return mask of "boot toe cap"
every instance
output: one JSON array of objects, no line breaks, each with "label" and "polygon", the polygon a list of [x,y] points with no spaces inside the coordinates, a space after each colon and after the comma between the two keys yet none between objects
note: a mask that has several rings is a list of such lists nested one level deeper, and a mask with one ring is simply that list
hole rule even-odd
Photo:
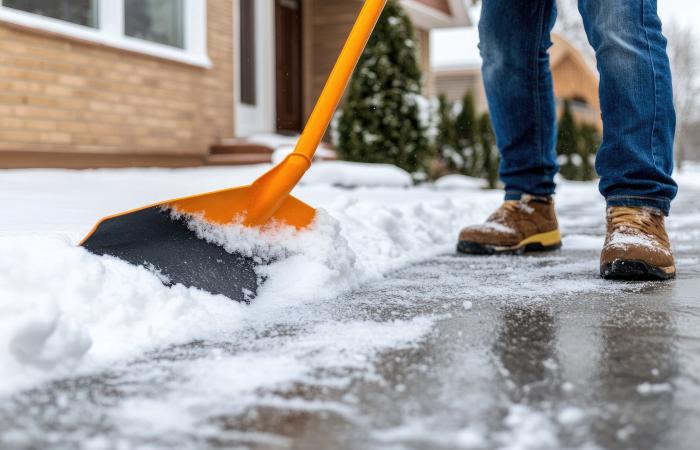
[{"label": "boot toe cap", "polygon": [[674,258],[672,252],[660,245],[644,244],[631,245],[617,244],[612,243],[605,246],[601,254],[601,266],[603,266],[622,261],[633,261],[642,262],[652,267],[665,268],[669,268],[674,266]]},{"label": "boot toe cap", "polygon": [[471,242],[484,245],[502,246],[504,247],[517,245],[519,241],[518,237],[514,232],[503,229],[495,229],[494,227],[484,226],[465,227],[460,233],[459,236],[459,242]]}]

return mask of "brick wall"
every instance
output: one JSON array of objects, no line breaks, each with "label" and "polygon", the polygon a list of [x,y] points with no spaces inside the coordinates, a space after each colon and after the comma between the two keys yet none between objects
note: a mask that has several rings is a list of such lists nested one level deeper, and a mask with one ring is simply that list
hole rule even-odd
[{"label": "brick wall", "polygon": [[0,23],[0,167],[31,165],[50,166],[167,165],[191,164],[200,161],[214,142],[233,135],[232,1],[227,0],[208,0],[208,52],[214,66],[210,69],[200,68]]},{"label": "brick wall", "polygon": [[[304,38],[304,111],[305,117],[309,114],[331,71],[363,4],[362,0],[304,0],[303,6]],[[432,77],[430,72],[429,31],[416,28],[416,35],[419,54],[417,55],[423,71],[426,92],[432,92]]]},{"label": "brick wall", "polygon": [[303,0],[302,7],[304,35],[303,61],[304,81],[304,116],[308,117],[318,97],[359,12],[362,6],[362,0]]}]

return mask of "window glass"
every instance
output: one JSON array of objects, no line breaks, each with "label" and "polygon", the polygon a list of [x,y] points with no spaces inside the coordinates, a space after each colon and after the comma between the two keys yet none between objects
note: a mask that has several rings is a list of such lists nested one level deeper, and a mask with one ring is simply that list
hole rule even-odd
[{"label": "window glass", "polygon": [[94,28],[98,27],[97,14],[97,0],[2,0],[2,5],[7,7],[69,22]]},{"label": "window glass", "polygon": [[184,48],[183,0],[125,0],[125,35],[132,37],[180,48]]},{"label": "window glass", "polygon": [[255,22],[255,7],[254,0],[240,0],[240,24],[239,28],[240,48],[240,92],[241,102],[248,105],[255,106],[257,102],[256,95],[256,46],[255,37],[256,33]]}]

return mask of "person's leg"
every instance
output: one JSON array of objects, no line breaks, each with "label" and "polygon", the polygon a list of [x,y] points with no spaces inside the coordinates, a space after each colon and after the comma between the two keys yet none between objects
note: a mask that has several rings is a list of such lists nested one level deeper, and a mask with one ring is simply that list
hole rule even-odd
[{"label": "person's leg", "polygon": [[484,0],[479,25],[480,49],[483,60],[482,73],[492,121],[501,157],[500,176],[506,187],[506,199],[517,200],[523,193],[539,196],[553,195],[555,188],[554,177],[558,169],[555,151],[556,127],[556,111],[547,49],[551,46],[550,33],[556,18],[556,0]]},{"label": "person's leg", "polygon": [[673,168],[673,144],[675,123],[670,66],[666,50],[666,40],[662,34],[661,23],[656,10],[656,0],[579,0],[579,9],[583,17],[589,41],[595,50],[600,78],[600,95],[604,131],[603,142],[597,157],[596,168],[601,178],[600,190],[610,207],[651,207],[667,215],[672,201],[677,192],[677,186],[671,177]]},{"label": "person's leg", "polygon": [[601,256],[600,271],[602,276],[609,279],[662,280],[673,278],[677,272],[669,238],[665,229],[664,218],[669,212],[671,203],[677,192],[677,186],[671,177],[673,168],[673,144],[675,124],[670,66],[666,50],[666,41],[661,30],[661,23],[656,10],[656,0],[579,0],[579,6],[590,42],[595,50],[600,76],[600,94],[604,128],[603,142],[597,156],[596,167],[601,178],[600,190],[608,202],[606,239]]},{"label": "person's leg", "polygon": [[556,18],[555,0],[483,0],[479,28],[480,42],[479,46],[483,60],[482,73],[492,121],[501,157],[500,176],[506,187],[506,202],[487,219],[485,224],[468,227],[460,232],[457,251],[469,254],[521,253],[528,251],[557,250],[561,245],[561,237],[551,196],[555,189],[554,177],[558,169],[555,152],[556,126],[556,106],[554,101],[552,79],[547,51],[551,44],[550,33]]}]

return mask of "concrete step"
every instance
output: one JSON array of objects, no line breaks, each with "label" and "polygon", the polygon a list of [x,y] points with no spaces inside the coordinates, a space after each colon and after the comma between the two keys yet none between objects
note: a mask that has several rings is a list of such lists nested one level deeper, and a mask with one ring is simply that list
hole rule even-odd
[{"label": "concrete step", "polygon": [[272,153],[255,152],[257,153],[242,153],[220,154],[209,154],[204,163],[207,165],[239,165],[272,163]]},{"label": "concrete step", "polygon": [[210,154],[207,156],[205,164],[210,165],[239,165],[269,163],[271,162],[274,149],[268,146],[243,139],[234,139],[226,139],[214,145],[210,149]]},{"label": "concrete step", "polygon": [[[210,152],[205,161],[205,165],[238,165],[268,163],[272,162],[272,156],[276,150],[266,145],[237,138],[231,139],[225,139],[216,144],[211,146]],[[317,160],[334,160],[338,158],[332,147],[325,143],[321,143],[315,158]]]},{"label": "concrete step", "polygon": [[242,141],[234,143],[223,143],[211,146],[210,152],[212,155],[245,154],[252,154],[256,153],[270,155],[275,151],[273,149],[265,145]]}]

